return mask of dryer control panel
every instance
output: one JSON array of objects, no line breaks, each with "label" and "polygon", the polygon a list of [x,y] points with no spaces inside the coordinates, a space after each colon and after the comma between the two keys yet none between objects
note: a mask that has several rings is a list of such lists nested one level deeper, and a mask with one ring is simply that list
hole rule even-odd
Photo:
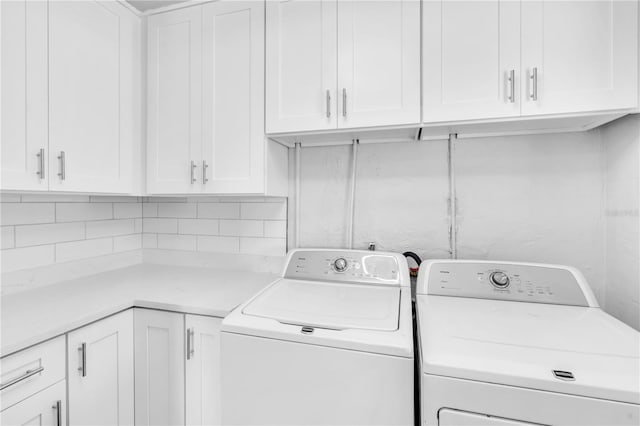
[{"label": "dryer control panel", "polygon": [[404,256],[394,253],[354,250],[300,249],[291,252],[288,257],[283,277],[292,279],[334,281],[375,284],[397,286],[409,286],[408,267]]},{"label": "dryer control panel", "polygon": [[418,294],[427,294],[512,301],[581,306],[597,306],[597,302],[583,276],[575,269],[563,266],[508,262],[468,261],[462,260],[445,260],[441,261],[429,261],[422,265],[418,281]]}]

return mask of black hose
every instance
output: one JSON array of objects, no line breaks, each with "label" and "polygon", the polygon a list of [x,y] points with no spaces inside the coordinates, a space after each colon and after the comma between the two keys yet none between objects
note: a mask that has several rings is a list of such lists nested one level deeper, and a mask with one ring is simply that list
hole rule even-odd
[{"label": "black hose", "polygon": [[409,251],[405,252],[402,254],[406,257],[409,257],[413,259],[417,264],[419,267],[422,262],[422,260],[416,253]]}]

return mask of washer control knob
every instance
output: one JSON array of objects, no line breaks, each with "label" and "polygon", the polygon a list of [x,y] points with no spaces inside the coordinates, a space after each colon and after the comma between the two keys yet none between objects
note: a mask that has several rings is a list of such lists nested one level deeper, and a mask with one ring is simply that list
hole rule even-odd
[{"label": "washer control knob", "polygon": [[510,283],[509,277],[505,273],[500,271],[495,271],[497,272],[493,272],[490,276],[491,283],[496,287],[501,289],[504,288],[508,287]]},{"label": "washer control knob", "polygon": [[338,272],[343,272],[347,269],[348,265],[347,259],[343,258],[339,258],[334,261],[333,265],[334,269]]}]

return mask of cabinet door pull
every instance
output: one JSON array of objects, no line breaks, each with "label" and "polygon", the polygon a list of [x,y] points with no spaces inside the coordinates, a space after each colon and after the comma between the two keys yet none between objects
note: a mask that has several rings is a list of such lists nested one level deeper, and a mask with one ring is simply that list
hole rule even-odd
[{"label": "cabinet door pull", "polygon": [[63,401],[59,400],[51,407],[56,411],[56,425],[58,426],[62,426],[62,402]]},{"label": "cabinet door pull", "polygon": [[80,365],[78,368],[79,373],[80,372],[81,377],[86,377],[86,343],[82,343],[78,348]]},{"label": "cabinet door pull", "polygon": [[187,360],[189,360],[193,358],[194,352],[194,344],[193,340],[194,336],[194,330],[193,328],[189,328],[188,330],[187,328]]},{"label": "cabinet door pull", "polygon": [[346,88],[343,88],[342,93],[342,116],[345,117],[347,116],[347,92]]},{"label": "cabinet door pull", "polygon": [[196,167],[197,167],[195,162],[192,160],[190,164],[190,183],[192,184],[196,183],[195,171]]},{"label": "cabinet door pull", "polygon": [[508,99],[510,103],[515,103],[515,70],[510,70],[508,78],[509,88],[509,92]]},{"label": "cabinet door pull", "polygon": [[0,390],[3,390],[16,384],[31,377],[44,371],[44,367],[42,366],[35,369],[28,370],[21,375],[4,383],[0,383]]},{"label": "cabinet door pull", "polygon": [[533,101],[537,101],[538,99],[538,70],[535,66],[532,70],[530,77],[531,81],[531,87],[532,91],[530,95],[530,96]]},{"label": "cabinet door pull", "polygon": [[331,117],[331,97],[330,90],[326,90],[326,117],[329,118]]},{"label": "cabinet door pull", "polygon": [[38,174],[40,180],[43,180],[45,177],[45,168],[44,161],[45,149],[41,148],[38,153],[37,155],[38,159],[38,167],[37,176]]},{"label": "cabinet door pull", "polygon": [[66,170],[65,153],[64,151],[60,151],[60,155],[57,157],[60,161],[60,171],[58,175],[60,178],[60,180],[64,181],[66,177]]},{"label": "cabinet door pull", "polygon": [[207,171],[208,166],[207,162],[203,160],[202,168],[203,168],[202,178],[203,180],[203,184],[205,184],[208,182]]}]

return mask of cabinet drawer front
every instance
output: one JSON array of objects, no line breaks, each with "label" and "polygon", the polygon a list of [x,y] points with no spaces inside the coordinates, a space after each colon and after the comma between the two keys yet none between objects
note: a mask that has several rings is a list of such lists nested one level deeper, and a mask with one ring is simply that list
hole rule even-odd
[{"label": "cabinet drawer front", "polygon": [[3,410],[65,378],[65,337],[61,336],[54,339],[6,357],[0,360],[0,380],[2,384],[0,410]]}]

